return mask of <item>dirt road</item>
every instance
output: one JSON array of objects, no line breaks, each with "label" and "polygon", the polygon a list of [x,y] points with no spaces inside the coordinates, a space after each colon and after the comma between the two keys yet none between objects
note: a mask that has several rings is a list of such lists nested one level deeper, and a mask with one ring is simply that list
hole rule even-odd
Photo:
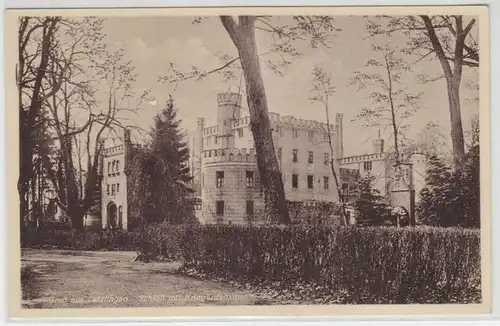
[{"label": "dirt road", "polygon": [[217,305],[237,305],[270,304],[268,300],[250,292],[246,292],[227,285],[203,281],[175,274],[175,270],[180,266],[176,263],[142,263],[132,262],[135,256],[135,252],[92,252],[49,250],[30,250],[22,250],[22,269],[23,307],[30,308],[125,307],[151,307]]}]

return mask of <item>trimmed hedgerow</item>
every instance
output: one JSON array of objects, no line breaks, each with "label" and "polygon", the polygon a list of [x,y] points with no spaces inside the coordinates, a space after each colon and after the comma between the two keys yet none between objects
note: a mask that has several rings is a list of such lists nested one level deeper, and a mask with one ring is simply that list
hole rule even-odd
[{"label": "trimmed hedgerow", "polygon": [[140,246],[140,240],[142,237],[140,233],[135,233],[118,230],[59,230],[44,229],[40,230],[26,230],[21,233],[21,246],[29,248],[44,248],[57,249],[76,250],[97,251],[101,250],[112,251],[122,251],[137,250]]},{"label": "trimmed hedgerow", "polygon": [[184,262],[183,269],[195,275],[238,283],[278,288],[297,289],[305,293],[348,293],[349,302],[368,303],[406,303],[417,302],[424,303],[432,296],[432,302],[451,302],[455,300],[476,301],[480,299],[480,239],[478,230],[424,227],[404,228],[374,227],[370,228],[348,227],[327,228],[323,226],[251,227],[227,225],[176,227],[163,225],[150,228],[143,244],[143,251],[164,256],[176,257]]},{"label": "trimmed hedgerow", "polygon": [[182,273],[206,279],[214,279],[270,293],[277,297],[299,300],[312,300],[316,303],[477,303],[481,301],[480,280],[480,234],[478,230],[451,228],[418,227],[414,228],[373,227],[363,228],[359,227],[293,226],[262,226],[258,227],[231,225],[172,225],[160,223],[132,232],[116,231],[71,231],[51,230],[27,231],[22,234],[22,246],[27,247],[47,247],[57,249],[90,250],[137,250],[151,259],[157,257],[182,261]]}]

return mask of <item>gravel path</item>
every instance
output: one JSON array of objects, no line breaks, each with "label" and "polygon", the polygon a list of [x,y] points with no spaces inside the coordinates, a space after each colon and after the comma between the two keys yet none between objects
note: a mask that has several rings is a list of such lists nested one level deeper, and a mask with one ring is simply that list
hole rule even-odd
[{"label": "gravel path", "polygon": [[191,306],[208,305],[242,305],[271,304],[271,302],[252,293],[243,291],[228,285],[199,280],[175,274],[175,270],[179,267],[178,263],[144,263],[133,262],[135,252],[92,252],[30,249],[22,251],[22,271],[23,307],[28,308],[140,307]]}]

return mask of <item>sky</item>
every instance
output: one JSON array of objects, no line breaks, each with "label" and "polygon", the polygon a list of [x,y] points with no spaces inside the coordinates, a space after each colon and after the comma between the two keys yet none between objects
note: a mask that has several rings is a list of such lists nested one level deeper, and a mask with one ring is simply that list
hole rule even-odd
[{"label": "sky", "polygon": [[[225,82],[220,75],[212,75],[201,81],[189,80],[179,83],[176,87],[172,84],[159,82],[158,78],[169,74],[170,64],[174,64],[178,70],[189,72],[193,65],[202,70],[210,70],[220,67],[222,62],[215,54],[222,53],[235,57],[237,52],[228,35],[217,17],[212,17],[197,24],[192,24],[194,17],[108,17],[104,25],[105,40],[111,47],[122,48],[126,59],[132,61],[138,75],[135,85],[137,92],[148,89],[159,103],[155,106],[147,103],[139,107],[139,114],[132,122],[148,130],[154,116],[160,110],[162,102],[171,94],[174,98],[183,129],[195,130],[197,117],[205,117],[207,126],[214,124],[216,117],[216,97],[219,92],[238,89],[239,80]],[[344,141],[345,155],[355,155],[370,151],[372,139],[378,135],[378,129],[363,128],[361,121],[351,121],[363,108],[372,104],[365,89],[360,91],[349,83],[355,71],[364,71],[366,62],[379,55],[371,51],[372,40],[366,39],[365,20],[361,17],[335,17],[335,27],[343,30],[330,38],[331,48],[310,48],[307,43],[299,42],[293,44],[302,55],[294,59],[282,77],[263,66],[262,70],[269,110],[284,115],[293,115],[298,118],[325,121],[324,107],[310,101],[313,67],[319,66],[332,75],[336,91],[330,102],[330,116],[340,113],[344,114]],[[449,114],[445,80],[439,80],[425,85],[415,81],[418,74],[426,72],[433,77],[442,73],[438,61],[432,58],[423,60],[413,66],[413,71],[404,78],[410,92],[422,92],[417,113],[408,121],[411,126],[408,136],[413,137],[430,121],[438,123],[443,129],[444,135],[449,135]],[[469,100],[477,96],[477,92],[462,86],[462,116],[464,127],[468,126],[471,118],[478,113],[478,105]],[[268,32],[257,31],[256,35],[259,52],[265,52],[274,41]],[[476,72],[465,70],[464,81],[477,81]],[[405,41],[401,38],[393,38],[390,46],[400,47]],[[288,16],[273,19],[279,24],[290,22]],[[408,57],[409,62],[416,59]],[[242,106],[247,107],[245,99]],[[383,131],[382,137],[388,137]]]}]

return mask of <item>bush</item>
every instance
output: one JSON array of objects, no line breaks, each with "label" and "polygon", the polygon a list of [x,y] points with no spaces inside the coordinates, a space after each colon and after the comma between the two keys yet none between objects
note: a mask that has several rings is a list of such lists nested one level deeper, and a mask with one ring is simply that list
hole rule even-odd
[{"label": "bush", "polygon": [[280,227],[276,226],[258,227],[219,225],[180,227],[163,225],[151,227],[147,230],[141,244],[145,252],[153,251],[181,259],[184,263],[184,269],[196,270],[199,275],[238,283],[289,289],[308,288],[313,292],[327,291],[333,293],[349,292],[350,302],[365,303],[423,303],[431,296],[432,302],[449,302],[452,293],[469,296],[480,287],[480,233],[474,230],[433,228],[429,227],[407,228],[372,227],[367,228],[345,227],[330,228],[322,226],[314,227],[294,226]]},{"label": "bush", "polygon": [[138,250],[141,236],[140,233],[133,233],[120,230],[87,230],[83,231],[75,230],[62,230],[43,229],[39,230],[26,230],[21,233],[21,247],[38,248],[65,249],[66,250],[84,250],[91,251],[104,250],[115,251]]}]

